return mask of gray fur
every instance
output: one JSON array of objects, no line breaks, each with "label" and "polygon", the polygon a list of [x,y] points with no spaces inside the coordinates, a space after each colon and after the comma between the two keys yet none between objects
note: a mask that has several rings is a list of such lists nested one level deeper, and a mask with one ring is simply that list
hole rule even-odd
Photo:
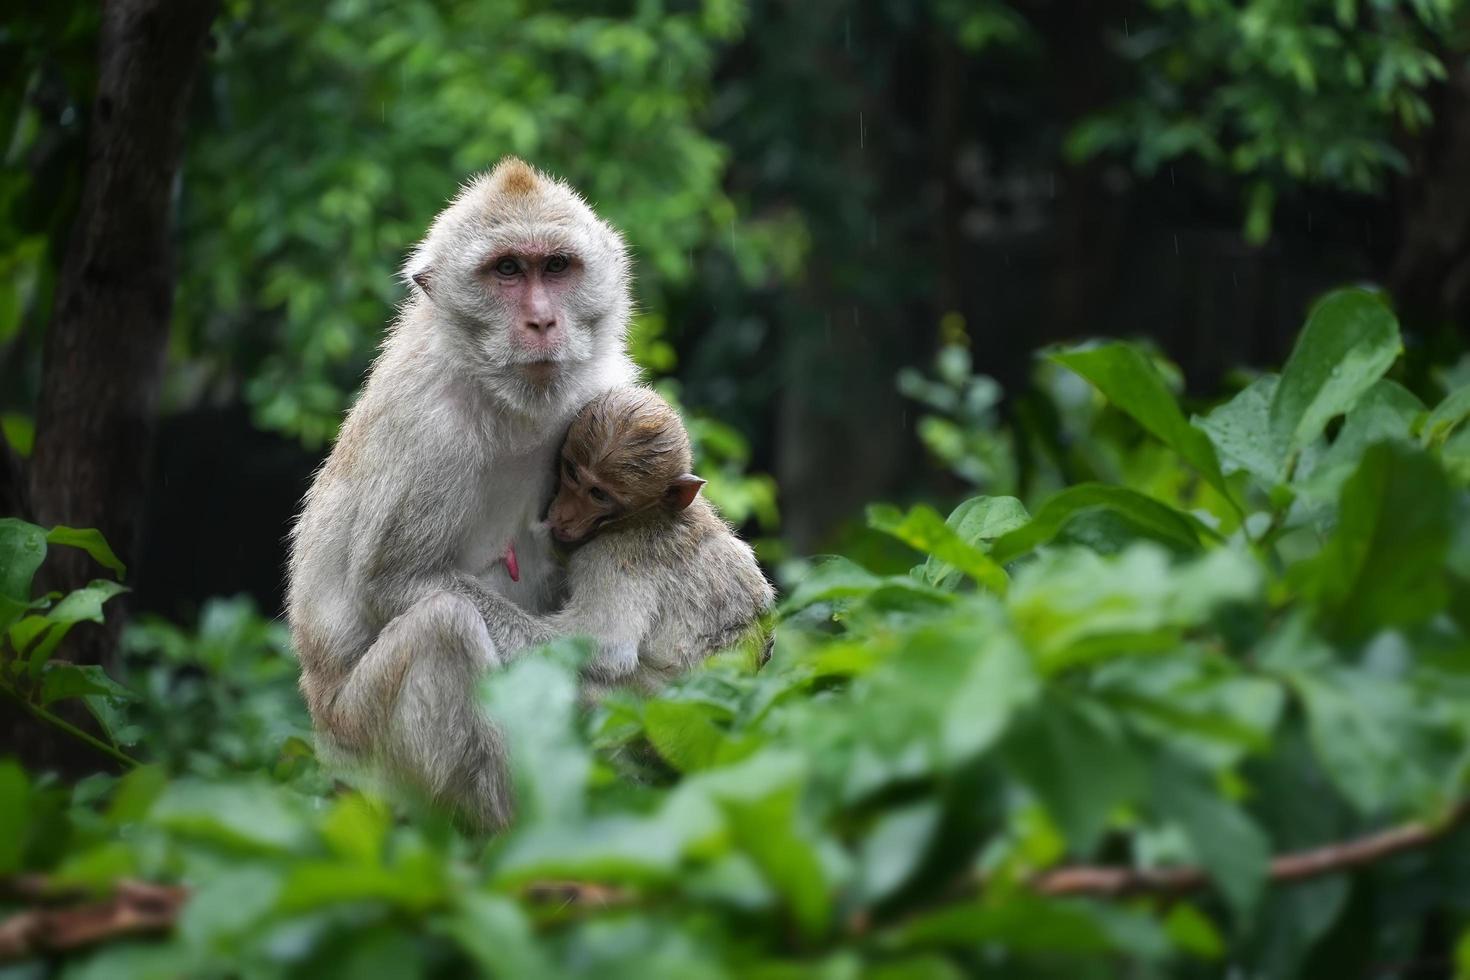
[{"label": "gray fur", "polygon": [[514,652],[563,636],[586,635],[598,641],[597,653],[585,669],[585,695],[593,699],[612,687],[627,686],[651,692],[715,653],[762,631],[761,617],[771,609],[775,596],[747,544],[739,539],[703,498],[696,498],[688,508],[673,515],[658,507],[639,517],[608,526],[572,554],[567,571],[568,601],[562,609],[545,617],[526,612],[499,595],[486,597],[494,611],[485,618],[498,649]]},{"label": "gray fur", "polygon": [[[636,377],[625,351],[630,298],[628,257],[621,239],[572,189],[513,160],[469,184],[439,217],[404,269],[405,282],[428,282],[403,307],[329,458],[316,476],[292,535],[287,614],[301,662],[303,691],[326,750],[357,760],[377,762],[485,828],[501,827],[510,816],[499,736],[474,701],[477,677],[507,662],[486,631],[507,606],[498,595],[513,590],[501,558],[509,541],[517,547],[522,575],[512,594],[533,611],[550,609],[559,594],[560,576],[544,535],[531,532],[552,489],[555,457],[571,417],[590,397]],[[526,242],[579,255],[586,272],[562,309],[567,335],[558,375],[550,385],[532,385],[518,369],[524,358],[509,341],[514,315],[476,282],[476,270],[500,248]]]}]

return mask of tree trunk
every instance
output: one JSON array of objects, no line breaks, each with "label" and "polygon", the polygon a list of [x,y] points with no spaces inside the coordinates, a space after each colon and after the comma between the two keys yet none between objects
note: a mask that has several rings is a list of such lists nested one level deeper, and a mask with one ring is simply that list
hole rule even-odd
[{"label": "tree trunk", "polygon": [[[29,466],[31,507],[38,523],[100,528],[126,563],[136,557],[146,470],[164,364],[173,297],[172,197],[191,92],[206,45],[217,0],[105,0],[100,39],[98,91],[91,118],[85,184],[58,285],[54,315],[46,336],[34,455]],[[107,664],[111,661],[122,610],[110,602],[105,630],[76,631],[65,652],[70,660]],[[99,569],[77,549],[57,549],[44,570],[46,588],[70,589],[98,575]]]}]

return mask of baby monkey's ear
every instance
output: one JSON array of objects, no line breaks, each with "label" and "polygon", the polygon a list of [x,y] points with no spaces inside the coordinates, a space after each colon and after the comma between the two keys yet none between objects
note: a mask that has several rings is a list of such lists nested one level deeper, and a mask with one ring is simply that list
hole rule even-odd
[{"label": "baby monkey's ear", "polygon": [[692,474],[684,474],[675,478],[666,490],[664,496],[665,503],[672,512],[679,512],[687,508],[692,503],[701,487],[707,482]]},{"label": "baby monkey's ear", "polygon": [[431,267],[426,267],[409,275],[411,279],[426,295],[430,292],[430,285],[433,275],[433,271]]}]

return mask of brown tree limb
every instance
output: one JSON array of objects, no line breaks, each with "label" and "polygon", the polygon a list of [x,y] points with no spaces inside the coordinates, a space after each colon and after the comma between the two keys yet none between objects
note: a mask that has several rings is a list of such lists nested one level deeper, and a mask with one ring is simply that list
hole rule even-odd
[{"label": "brown tree limb", "polygon": [[[1426,846],[1470,819],[1470,799],[1458,803],[1444,818],[1434,822],[1411,822],[1347,841],[1336,842],[1301,851],[1279,855],[1270,861],[1267,878],[1274,883],[1293,883],[1366,866],[1398,854]],[[1170,895],[1184,894],[1207,887],[1211,880],[1206,869],[1193,866],[1154,869],[1084,865],[1055,868],[1031,879],[1028,886],[1039,893],[1054,896],[1079,895],[1109,897],[1146,893]]]},{"label": "brown tree limb", "polygon": [[[0,962],[43,953],[68,951],[123,937],[167,931],[173,926],[189,893],[184,887],[128,880],[119,882],[113,895],[106,900],[58,906],[52,903],[77,899],[77,890],[57,887],[39,874],[0,877],[0,899],[27,901],[33,906],[0,921]],[[1268,878],[1272,883],[1287,884],[1357,869],[1431,844],[1470,820],[1470,800],[1464,800],[1439,821],[1408,823],[1356,838],[1277,856],[1269,864]],[[1205,870],[1194,865],[1150,870],[1112,866],[1070,866],[1046,871],[1027,882],[1031,891],[1050,896],[1085,896],[1109,898],[1140,894],[1182,895],[1208,887],[1212,881]],[[637,900],[636,891],[597,883],[559,880],[530,883],[522,892],[522,898],[535,903],[589,909],[625,906]],[[866,932],[869,924],[863,915],[857,931]]]},{"label": "brown tree limb", "polygon": [[[112,896],[104,900],[60,907],[37,907],[24,910],[0,921],[0,962],[46,953],[66,952],[123,937],[164,932],[172,927],[187,896],[184,887],[125,880],[118,883]],[[44,881],[28,875],[14,890],[40,897],[45,891]]]}]

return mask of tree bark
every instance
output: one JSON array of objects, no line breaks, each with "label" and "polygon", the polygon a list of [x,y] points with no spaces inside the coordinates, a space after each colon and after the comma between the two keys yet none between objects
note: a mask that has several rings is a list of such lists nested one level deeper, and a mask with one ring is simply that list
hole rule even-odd
[{"label": "tree bark", "polygon": [[[92,113],[85,184],[58,285],[54,315],[46,335],[34,454],[29,467],[31,507],[38,523],[100,528],[126,563],[136,555],[146,473],[165,358],[173,296],[172,197],[192,88],[205,50],[218,0],[105,0],[100,38],[98,90]],[[106,629],[75,632],[66,656],[81,662],[110,664],[121,619],[122,605],[109,602]],[[43,570],[45,587],[71,589],[96,576],[99,570],[77,549],[57,549]]]}]

